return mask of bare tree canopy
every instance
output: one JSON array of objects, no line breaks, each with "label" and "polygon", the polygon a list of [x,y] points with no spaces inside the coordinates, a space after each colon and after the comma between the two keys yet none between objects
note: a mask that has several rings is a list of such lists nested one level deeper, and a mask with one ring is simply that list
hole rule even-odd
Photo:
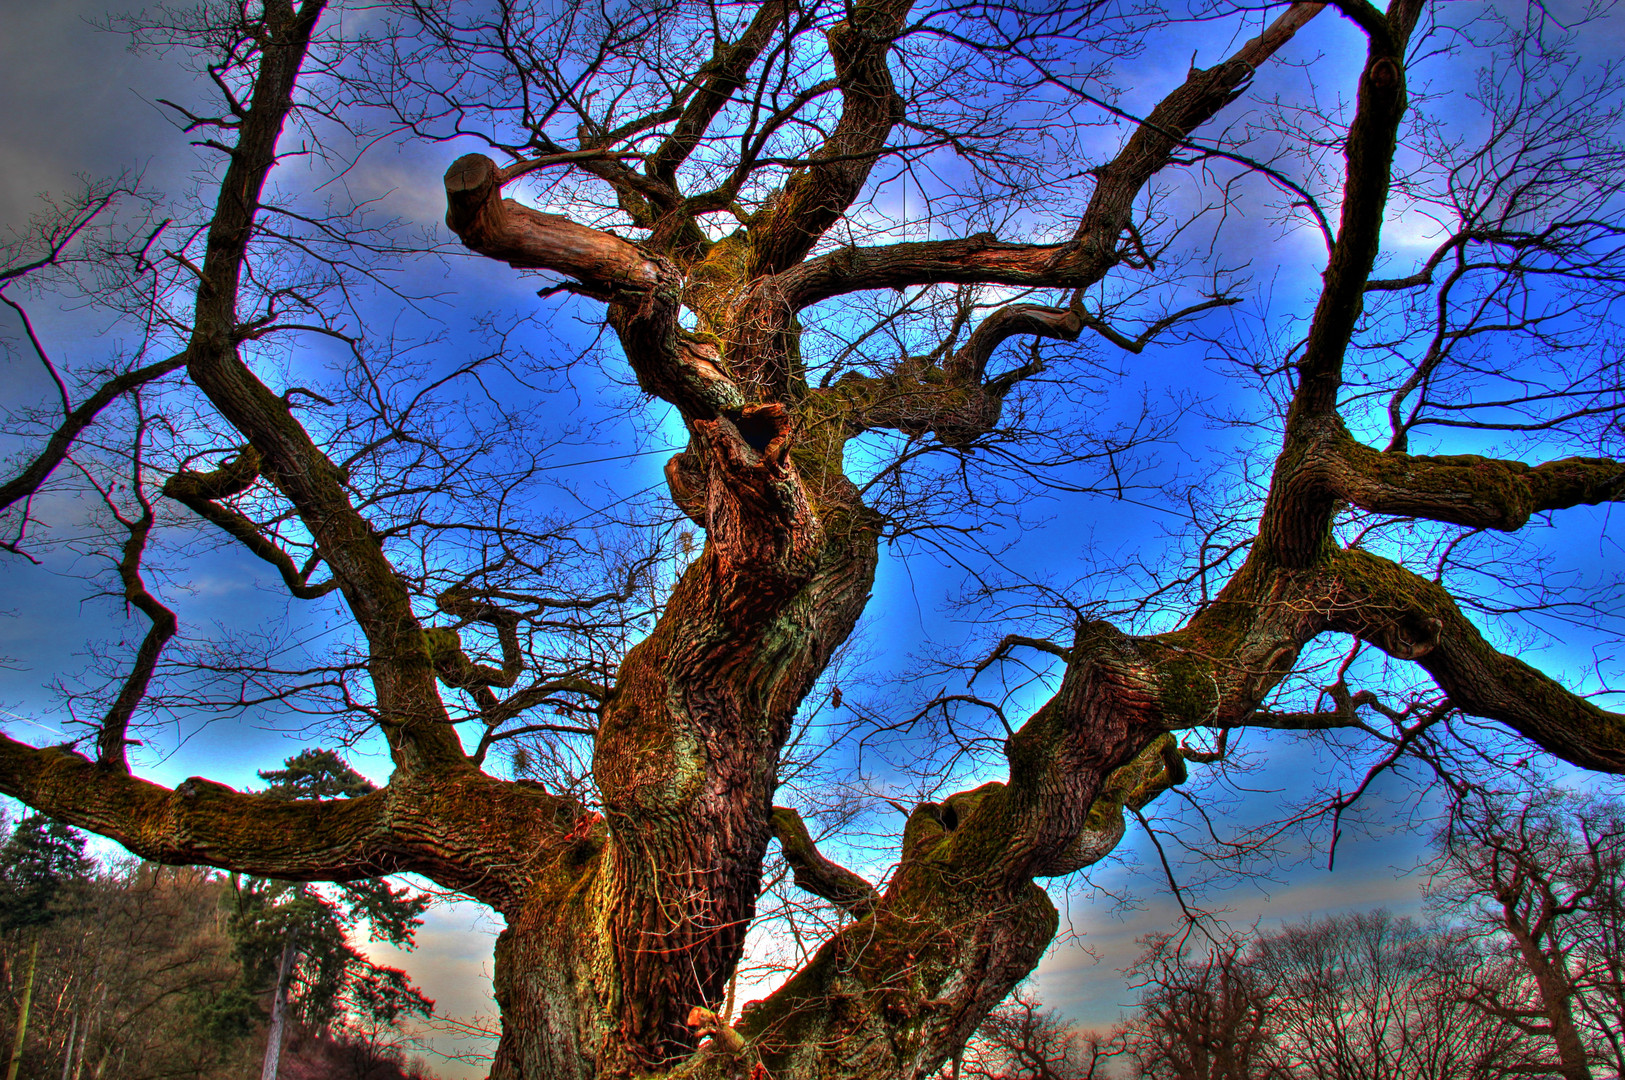
[{"label": "bare tree canopy", "polygon": [[1440,907],[1465,915],[1470,932],[1501,945],[1500,961],[1463,978],[1462,996],[1485,1014],[1529,1033],[1543,1044],[1545,1069],[1568,1080],[1590,1080],[1593,1063],[1618,1072],[1625,1061],[1620,1022],[1625,1001],[1625,961],[1621,961],[1622,891],[1625,886],[1625,809],[1617,799],[1591,797],[1553,787],[1512,799],[1471,798],[1460,803],[1438,836],[1439,851],[1431,893]]},{"label": "bare tree canopy", "polygon": [[1298,924],[1248,938],[1229,937],[1209,945],[1158,934],[1141,940],[1148,946],[1129,973],[1139,990],[1139,1006],[1114,1034],[1114,1043],[1126,1050],[1143,1080],[1193,1080],[1197,1077],[1285,1080],[1386,1080],[1408,1076],[1440,1080],[1505,1080],[1512,1077],[1557,1075],[1540,1051],[1538,1037],[1478,1008],[1461,991],[1463,979],[1495,973],[1500,959],[1458,928],[1419,925],[1379,909]]},{"label": "bare tree canopy", "polygon": [[[0,485],[8,559],[70,542],[104,557],[106,589],[143,628],[128,650],[92,652],[97,681],[64,686],[86,752],[0,738],[0,791],[150,859],[298,881],[348,882],[408,871],[488,904],[506,919],[494,964],[503,1027],[492,1078],[924,1078],[942,1067],[1042,957],[1059,919],[1041,883],[1097,864],[1193,764],[1224,767],[1242,728],[1312,732],[1362,748],[1354,782],[1310,809],[1340,823],[1377,776],[1409,763],[1458,790],[1537,748],[1583,769],[1625,774],[1625,717],[1528,663],[1496,617],[1539,607],[1611,630],[1609,599],[1547,589],[1529,532],[1625,496],[1618,304],[1625,291],[1625,71],[1584,48],[1601,10],[1421,0],[1178,4],[621,0],[263,1],[156,10],[128,23],[142,47],[171,50],[199,72],[199,101],[164,103],[207,162],[202,201],[169,203],[124,180],[52,205],[0,252],[0,294],[17,326],[16,353],[49,373],[54,396],[8,414],[18,453]],[[809,724],[844,694],[829,674],[864,615],[886,552],[943,552],[1048,491],[1142,491],[1150,483],[1191,511],[1167,555],[1067,586],[975,566],[967,604],[993,632],[985,651],[933,661],[969,682],[962,692],[847,703],[851,723]],[[133,773],[129,746],[161,715],[251,710],[287,726],[387,739],[394,775],[352,798],[268,798],[195,777],[169,790]],[[611,395],[585,374],[594,356],[641,394],[630,418],[583,406],[577,424],[623,431],[625,454],[667,412],[685,439],[652,506],[625,492],[627,528],[592,531],[540,495],[571,388]],[[972,785],[903,809],[881,882],[848,868],[838,813],[781,796],[828,759],[862,778],[858,751],[901,731],[915,736],[916,770]],[[1218,453],[1183,488],[1148,464],[1178,418],[1126,408],[1117,360],[1202,344],[1239,387],[1225,408],[1245,454]],[[239,549],[268,568],[287,602],[332,614],[318,645],[188,623],[184,583],[207,541]],[[776,842],[796,887],[823,902],[819,935],[770,995],[735,1012],[732,993]],[[415,238],[344,187],[358,159],[442,143],[446,234]],[[538,321],[483,314],[484,351],[418,331],[447,300],[402,269],[432,256],[472,292],[494,272],[539,278]],[[1279,317],[1241,263],[1261,232],[1318,250],[1313,308]],[[28,316],[35,298],[64,292],[92,302],[120,328],[107,356],[63,363]],[[1311,63],[1293,40],[1331,22],[1360,53]],[[1199,43],[1204,66],[1155,62],[1170,36]],[[578,349],[575,319],[600,334]]]}]

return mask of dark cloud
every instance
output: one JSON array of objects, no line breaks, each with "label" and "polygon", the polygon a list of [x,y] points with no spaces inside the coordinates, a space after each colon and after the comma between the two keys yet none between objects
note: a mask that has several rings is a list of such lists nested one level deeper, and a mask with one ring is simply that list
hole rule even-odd
[{"label": "dark cloud", "polygon": [[126,35],[103,29],[123,8],[92,0],[37,3],[2,0],[0,8],[0,170],[0,223],[17,224],[37,209],[36,194],[70,188],[76,175],[111,176],[127,170],[164,172],[163,158],[185,141],[163,114],[155,99],[183,93],[193,77],[155,53],[131,51]]}]

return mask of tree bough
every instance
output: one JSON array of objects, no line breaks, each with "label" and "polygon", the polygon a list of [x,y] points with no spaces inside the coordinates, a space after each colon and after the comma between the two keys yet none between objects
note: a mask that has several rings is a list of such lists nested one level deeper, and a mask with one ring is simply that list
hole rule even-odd
[{"label": "tree bough", "polygon": [[[1625,464],[1602,455],[1535,463],[1470,454],[1415,455],[1367,446],[1345,378],[1376,295],[1433,286],[1436,257],[1412,277],[1373,282],[1405,123],[1412,36],[1434,16],[1422,0],[1333,5],[1368,43],[1342,150],[1341,220],[1279,414],[1281,442],[1251,538],[1198,572],[1227,575],[1173,628],[1147,634],[1080,617],[1064,647],[1014,630],[973,676],[1029,645],[1059,664],[1050,695],[1004,734],[1007,777],[909,808],[890,873],[879,886],[822,853],[800,810],[776,803],[798,719],[868,606],[884,539],[903,531],[854,482],[846,457],[870,433],[899,437],[898,475],[928,450],[966,461],[1007,437],[1013,406],[1041,378],[1056,379],[1086,330],[1134,355],[1240,301],[1215,285],[1193,299],[1177,278],[1153,279],[1170,300],[1141,334],[1113,329],[1116,283],[1158,271],[1159,183],[1192,162],[1243,161],[1225,113],[1326,3],[1290,3],[1256,38],[1166,93],[1106,159],[1032,188],[1077,197],[1064,228],[1004,238],[982,231],[908,239],[877,225],[886,187],[940,149],[977,164],[1014,160],[987,133],[1043,107],[1077,120],[1105,100],[1063,62],[1088,30],[1119,64],[1135,39],[1087,4],[1075,28],[1015,27],[895,0],[723,9],[604,7],[595,60],[519,0],[496,0],[493,18],[401,3],[395,32],[440,59],[423,68],[409,48],[363,55],[390,75],[371,80],[335,61],[323,0],[242,9],[220,59],[228,120],[206,121],[229,145],[212,214],[190,254],[175,253],[192,298],[179,355],[107,379],[2,489],[5,505],[28,501],[116,401],[181,368],[229,437],[206,469],[189,454],[156,488],[276,571],[289,596],[313,602],[336,590],[357,630],[368,682],[344,707],[382,729],[396,770],[385,788],[346,801],[276,802],[192,778],[171,791],[128,774],[124,730],[170,634],[159,634],[102,733],[100,761],[0,737],[0,790],[151,859],[318,882],[415,872],[502,912],[494,982],[504,1024],[492,1080],[621,1080],[632,1077],[921,1078],[932,1075],[1038,962],[1057,930],[1056,909],[1038,882],[1095,866],[1123,840],[1124,819],[1222,753],[1186,749],[1173,731],[1354,726],[1375,697],[1335,683],[1334,711],[1285,712],[1271,704],[1317,639],[1343,634],[1430,675],[1455,710],[1490,719],[1581,767],[1625,774],[1625,721],[1489,643],[1445,586],[1338,536],[1349,513],[1516,533],[1536,515],[1625,498]],[[531,94],[515,108],[524,136],[457,158],[445,173],[446,224],[466,251],[520,270],[550,273],[601,318],[642,391],[671,406],[689,441],[665,468],[671,504],[704,536],[645,627],[547,666],[538,639],[581,630],[558,614],[629,603],[641,579],[569,598],[496,513],[473,524],[453,583],[412,567],[396,543],[432,520],[417,510],[389,528],[358,463],[383,445],[412,443],[394,416],[375,442],[341,456],[343,423],[308,423],[249,359],[285,307],[315,307],[299,283],[272,289],[255,277],[272,259],[266,194],[290,119],[308,123],[326,105],[299,81],[350,80],[359,100],[388,86],[394,122],[432,137],[468,134],[488,103],[459,99],[455,68]],[[834,906],[834,929],[784,983],[734,1017],[726,1013],[775,839],[798,887]],[[484,771],[494,741],[519,734],[590,739],[590,793]],[[871,346],[915,301],[939,305],[941,341],[876,363]],[[599,192],[599,216],[537,210],[503,191],[546,174],[564,177],[555,210]],[[982,63],[1032,100],[982,114],[960,100]],[[859,334],[846,307],[891,290],[902,305]],[[130,601],[147,612],[142,533],[121,567]],[[810,326],[850,341],[812,382]],[[457,736],[456,691],[483,727],[472,755]],[[660,48],[703,24],[712,38],[701,52]],[[930,87],[919,73],[950,53],[963,65]],[[1012,179],[1011,206],[1044,209]],[[962,107],[957,131],[938,115],[948,100]]]}]

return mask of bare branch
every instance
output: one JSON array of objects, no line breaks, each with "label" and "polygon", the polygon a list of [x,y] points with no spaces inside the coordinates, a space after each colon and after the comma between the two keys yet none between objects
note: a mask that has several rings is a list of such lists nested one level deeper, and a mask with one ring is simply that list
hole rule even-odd
[{"label": "bare branch", "polygon": [[871,914],[880,897],[879,892],[865,879],[821,855],[799,813],[792,808],[775,806],[772,813],[773,828],[786,860],[792,868],[796,884],[803,889],[836,905],[856,918],[862,919]]},{"label": "bare branch", "polygon": [[132,370],[107,381],[90,397],[69,413],[49,438],[45,447],[15,476],[0,486],[0,510],[38,492],[41,486],[67,455],[78,435],[91,424],[106,406],[121,396],[182,368],[187,363],[187,355],[183,353],[160,362]]},{"label": "bare branch", "polygon": [[241,543],[257,557],[276,568],[290,594],[299,599],[318,599],[339,587],[336,579],[311,586],[308,579],[315,568],[314,562],[299,568],[284,550],[272,541],[246,516],[224,505],[220,501],[248,490],[258,478],[259,454],[249,445],[216,469],[206,473],[180,471],[170,477],[162,489],[165,495],[176,500]]}]

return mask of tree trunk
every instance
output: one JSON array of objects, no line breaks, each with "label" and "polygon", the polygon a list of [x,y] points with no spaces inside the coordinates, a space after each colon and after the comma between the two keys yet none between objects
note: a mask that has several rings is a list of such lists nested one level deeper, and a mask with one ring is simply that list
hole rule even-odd
[{"label": "tree trunk", "polygon": [[1559,1073],[1566,1080],[1592,1080],[1587,1053],[1573,1015],[1572,1003],[1575,992],[1562,956],[1549,957],[1541,948],[1527,924],[1508,908],[1502,920],[1518,946],[1525,964],[1535,980],[1541,999],[1541,1006],[1550,1026],[1550,1034],[1559,1059]]},{"label": "tree trunk", "polygon": [[562,1080],[592,1080],[597,1074],[595,1049],[615,1035],[598,995],[611,982],[612,966],[608,957],[601,955],[596,964],[587,958],[587,945],[579,937],[579,919],[593,903],[580,897],[600,891],[591,885],[567,900],[551,889],[539,889],[535,901],[509,915],[507,928],[498,936],[494,959],[493,986],[503,1030],[490,1075],[491,1080],[528,1080],[534,1076]]},{"label": "tree trunk", "polygon": [[71,1016],[70,1030],[64,1049],[64,1059],[61,1080],[69,1080],[72,1069],[80,1020],[80,1014],[76,1012]]},{"label": "tree trunk", "polygon": [[[83,1075],[90,1034],[97,1018],[105,1011],[107,992],[106,984],[102,982],[95,1009],[85,1015],[85,1021],[80,1033],[75,1067],[73,1073],[73,1080],[79,1080]],[[99,982],[99,967],[96,978]]]},{"label": "tree trunk", "polygon": [[283,1038],[288,997],[296,951],[296,936],[290,934],[280,957],[277,981],[273,997],[267,1045],[263,1062],[261,1080],[277,1080]]},{"label": "tree trunk", "polygon": [[75,1055],[75,1064],[72,1074],[72,1080],[78,1080],[82,1077],[90,1032],[92,1025],[92,1016],[87,1016],[79,1037],[79,1041]]},{"label": "tree trunk", "polygon": [[37,964],[42,935],[41,931],[36,928],[32,933],[28,964],[20,1000],[17,1025],[5,1080],[17,1080],[29,1019],[32,995],[37,971]]},{"label": "tree trunk", "polygon": [[[707,242],[695,205],[666,179],[751,67],[755,30],[702,71],[675,136],[619,201],[635,219],[651,206],[648,242],[636,242],[504,199],[501,186],[519,174],[471,153],[446,172],[447,224],[475,253],[566,278],[564,288],[599,298],[642,389],[677,408],[690,442],[666,467],[673,502],[707,537],[649,635],[630,650],[602,695],[592,766],[603,818],[565,797],[484,776],[464,753],[439,688],[511,688],[512,673],[471,684],[438,668],[456,628],[423,626],[422,597],[389,559],[374,502],[355,502],[350,478],[238,348],[272,330],[248,316],[255,218],[322,0],[265,2],[252,100],[233,101],[235,132],[204,254],[184,363],[191,380],[249,445],[210,474],[178,473],[163,490],[206,516],[259,482],[288,502],[366,640],[373,704],[397,770],[386,790],[342,802],[271,802],[193,777],[171,791],[127,776],[120,709],[103,725],[98,766],[66,749],[38,750],[0,739],[0,784],[159,861],[216,865],[290,879],[347,881],[417,871],[503,911],[494,973],[503,1026],[493,1080],[621,1080],[633,1076],[818,1078],[919,1080],[954,1055],[992,1007],[1038,964],[1058,916],[1035,879],[1069,874],[1102,857],[1122,835],[1121,813],[1184,777],[1173,729],[1351,725],[1354,712],[1273,718],[1259,706],[1321,632],[1349,633],[1431,673],[1457,708],[1502,721],[1573,761],[1625,772],[1621,722],[1487,645],[1443,588],[1369,552],[1339,547],[1331,523],[1345,507],[1495,529],[1519,527],[1531,513],[1614,497],[1620,468],[1596,458],[1542,472],[1478,459],[1389,457],[1355,441],[1336,412],[1344,362],[1379,248],[1397,130],[1406,107],[1403,59],[1420,0],[1395,0],[1374,31],[1349,132],[1344,207],[1255,544],[1221,590],[1180,629],[1146,638],[1080,620],[1071,647],[1040,643],[1067,662],[1059,690],[1003,742],[1010,777],[913,810],[885,896],[811,888],[852,916],[796,975],[700,1055],[690,1014],[722,1012],[760,889],[781,754],[798,708],[868,602],[883,522],[843,470],[848,441],[884,430],[966,452],[999,429],[1005,394],[1041,363],[990,376],[993,349],[1017,335],[1074,341],[1084,327],[1083,294],[1130,257],[1123,243],[1149,178],[1192,147],[1186,137],[1242,92],[1262,62],[1325,4],[1298,3],[1224,63],[1191,72],[1092,176],[1088,207],[1065,243],[1032,246],[976,237],[813,252],[859,195],[906,113],[891,76],[889,55],[911,23],[908,0],[856,0],[825,30],[841,113],[826,142],[730,237]],[[863,291],[956,284],[1054,290],[1074,296],[1069,309],[1011,304],[930,355],[810,386],[800,350],[800,314],[817,302]],[[276,1080],[295,952],[291,936],[281,955],[262,1080]],[[603,176],[633,175],[597,145],[585,148]],[[763,29],[788,20],[790,5],[764,5]],[[1360,23],[1379,18],[1368,5],[1342,5]]]}]

